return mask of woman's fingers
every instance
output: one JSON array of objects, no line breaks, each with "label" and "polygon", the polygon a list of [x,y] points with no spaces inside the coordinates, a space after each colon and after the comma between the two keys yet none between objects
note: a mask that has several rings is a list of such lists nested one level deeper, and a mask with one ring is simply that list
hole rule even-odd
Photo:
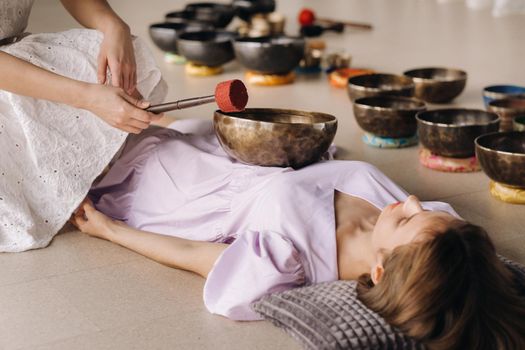
[{"label": "woman's fingers", "polygon": [[143,129],[138,128],[126,125],[118,128],[129,133],[136,134],[140,134]]},{"label": "woman's fingers", "polygon": [[125,65],[124,65],[122,69],[122,87],[127,94],[129,94],[130,78],[131,72],[130,74],[129,66]]},{"label": "woman's fingers", "polygon": [[110,62],[111,80],[111,82],[114,87],[121,87],[122,89],[122,78],[121,67],[118,65],[113,64],[112,66]]},{"label": "woman's fingers", "polygon": [[98,60],[97,77],[98,83],[103,84],[106,82],[107,68],[107,60],[106,55],[103,54],[99,55]]},{"label": "woman's fingers", "polygon": [[132,94],[135,90],[136,92],[137,81],[136,66],[133,66],[133,68],[131,74],[130,85],[129,90],[129,94]]},{"label": "woman's fingers", "polygon": [[150,124],[150,122],[146,122],[139,120],[135,119],[131,119],[128,123],[128,126],[136,128],[143,130],[148,128]]}]

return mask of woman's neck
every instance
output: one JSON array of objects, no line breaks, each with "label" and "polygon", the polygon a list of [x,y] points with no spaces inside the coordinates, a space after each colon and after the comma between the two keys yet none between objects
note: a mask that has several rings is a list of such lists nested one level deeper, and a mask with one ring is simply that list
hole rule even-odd
[{"label": "woman's neck", "polygon": [[336,192],[335,197],[336,233],[337,255],[339,279],[346,280],[354,280],[365,273],[370,273],[371,269],[376,264],[376,255],[372,245],[372,234],[375,224],[381,211],[365,200],[338,192]]}]

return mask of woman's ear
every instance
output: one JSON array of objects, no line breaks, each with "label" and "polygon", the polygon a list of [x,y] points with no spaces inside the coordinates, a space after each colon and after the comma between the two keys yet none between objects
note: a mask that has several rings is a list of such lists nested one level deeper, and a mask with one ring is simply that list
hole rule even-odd
[{"label": "woman's ear", "polygon": [[378,263],[372,268],[370,276],[372,281],[375,285],[379,283],[381,280],[384,272],[384,268],[382,265],[382,263]]}]

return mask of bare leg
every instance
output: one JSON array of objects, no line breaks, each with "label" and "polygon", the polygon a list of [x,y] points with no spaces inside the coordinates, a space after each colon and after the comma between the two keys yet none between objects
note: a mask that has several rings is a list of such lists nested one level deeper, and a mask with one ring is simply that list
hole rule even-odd
[{"label": "bare leg", "polygon": [[217,259],[228,246],[227,244],[196,241],[138,230],[130,227],[120,221],[114,220],[99,212],[89,203],[85,203],[74,216],[72,222],[83,232],[95,237],[108,240],[118,244],[165,265],[194,272],[206,278]]}]

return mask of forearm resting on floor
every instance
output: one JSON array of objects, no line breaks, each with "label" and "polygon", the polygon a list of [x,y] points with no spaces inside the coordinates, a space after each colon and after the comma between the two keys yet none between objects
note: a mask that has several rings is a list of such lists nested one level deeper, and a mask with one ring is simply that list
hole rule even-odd
[{"label": "forearm resting on floor", "polygon": [[107,236],[111,241],[165,265],[172,267],[194,272],[206,278],[208,274],[211,270],[215,262],[228,245],[220,243],[196,241],[170,236],[161,235],[132,228],[123,224],[119,224],[112,228],[112,234]]}]

